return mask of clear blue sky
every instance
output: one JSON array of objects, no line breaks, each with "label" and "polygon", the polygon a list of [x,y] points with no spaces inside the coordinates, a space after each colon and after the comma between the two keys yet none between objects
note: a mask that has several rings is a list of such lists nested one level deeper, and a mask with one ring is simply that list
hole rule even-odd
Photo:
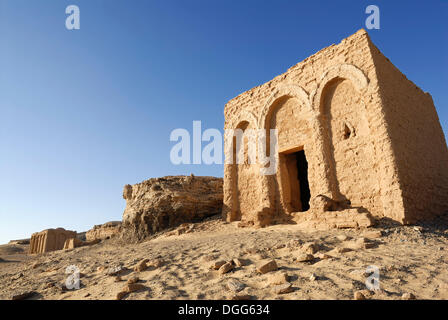
[{"label": "clear blue sky", "polygon": [[[374,43],[406,76],[432,95],[444,130],[448,133],[448,27],[448,1],[316,1],[202,0],[157,1],[101,0],[0,0],[0,244],[12,239],[29,237],[32,232],[52,227],[62,227],[83,232],[94,225],[121,218],[125,203],[121,196],[123,185],[137,183],[151,177],[186,174],[222,176],[222,165],[174,166],[169,159],[169,152],[173,144],[169,139],[170,132],[177,127],[191,130],[193,120],[201,120],[204,128],[223,128],[223,105],[230,99],[242,92],[269,80],[315,52],[348,36],[364,26],[366,5],[377,4],[381,11],[381,29],[368,31]],[[65,27],[65,7],[71,4],[79,5],[81,13],[81,30],[69,32]]]}]

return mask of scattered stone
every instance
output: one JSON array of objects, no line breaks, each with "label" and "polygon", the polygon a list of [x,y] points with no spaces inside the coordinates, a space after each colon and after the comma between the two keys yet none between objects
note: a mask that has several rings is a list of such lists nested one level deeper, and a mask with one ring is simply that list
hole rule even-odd
[{"label": "scattered stone", "polygon": [[273,285],[278,285],[286,283],[289,281],[289,276],[284,272],[278,272],[270,275],[268,279],[268,282]]},{"label": "scattered stone", "polygon": [[130,293],[146,289],[146,288],[143,284],[137,283],[129,283],[124,287],[124,291],[127,291],[125,292]]},{"label": "scattered stone", "polygon": [[306,252],[304,253],[312,254],[316,253],[319,249],[319,245],[313,242],[307,242],[309,243],[305,243],[301,248],[301,251]]},{"label": "scattered stone", "polygon": [[278,285],[274,287],[274,289],[275,293],[280,294],[284,294],[289,293],[293,291],[291,283],[283,283],[285,284]]},{"label": "scattered stone", "polygon": [[139,272],[141,272],[147,269],[148,268],[147,263],[149,260],[147,259],[145,259],[141,261],[134,267],[134,271]]},{"label": "scattered stone", "polygon": [[84,298],[86,298],[90,296],[91,294],[90,293],[86,293],[84,296]]},{"label": "scattered stone", "polygon": [[213,263],[212,264],[210,268],[214,270],[218,270],[219,269],[225,264],[226,264],[226,261],[222,260],[218,260],[220,261],[216,261]]},{"label": "scattered stone", "polygon": [[127,281],[128,284],[132,284],[136,283],[140,280],[139,277],[135,276],[133,277],[132,277],[129,279]]},{"label": "scattered stone", "polygon": [[325,253],[319,253],[316,257],[322,260],[324,260],[333,258],[333,257]]},{"label": "scattered stone", "polygon": [[267,261],[264,261],[260,262],[257,266],[257,271],[262,274],[277,270],[278,268],[277,264],[275,260],[271,260]]},{"label": "scattered stone", "polygon": [[375,245],[367,239],[363,237],[361,237],[352,242],[351,247],[356,250],[357,249],[369,249],[373,247]]},{"label": "scattered stone", "polygon": [[421,233],[424,231],[423,227],[419,226],[414,226],[413,229],[418,232]]},{"label": "scattered stone", "polygon": [[233,279],[229,279],[228,283],[227,281],[227,286],[228,290],[232,291],[233,292],[238,292],[242,291],[245,287],[245,285],[237,280]]},{"label": "scattered stone", "polygon": [[363,233],[363,236],[370,239],[374,239],[381,238],[382,236],[382,234],[381,230],[368,230]]},{"label": "scattered stone", "polygon": [[318,277],[313,273],[312,273],[309,278],[310,281],[314,281],[318,279]]},{"label": "scattered stone", "polygon": [[159,267],[163,266],[164,263],[163,260],[159,259],[155,259],[149,262],[147,262],[147,267],[159,268]]},{"label": "scattered stone", "polygon": [[115,276],[120,274],[124,272],[125,270],[121,265],[117,265],[119,266],[111,267],[109,268],[106,273],[109,276]]},{"label": "scattered stone", "polygon": [[332,199],[324,195],[320,194],[315,197],[311,200],[311,203],[312,207],[324,212],[327,211],[335,211],[341,208],[339,202]]},{"label": "scattered stone", "polygon": [[224,274],[229,272],[230,271],[234,268],[233,264],[230,262],[228,262],[226,263],[220,267],[218,271],[220,274]]},{"label": "scattered stone", "polygon": [[233,264],[237,267],[241,267],[245,265],[243,261],[243,260],[237,258],[232,260]]},{"label": "scattered stone", "polygon": [[11,300],[23,300],[28,299],[38,294],[34,291],[26,291],[24,292],[17,293],[12,295]]},{"label": "scattered stone", "polygon": [[330,251],[330,253],[340,254],[348,252],[353,251],[353,249],[345,247],[338,247]]},{"label": "scattered stone", "polygon": [[299,262],[309,262],[314,260],[314,256],[312,254],[308,254],[304,253],[302,254],[300,254],[296,257],[296,261]]},{"label": "scattered stone", "polygon": [[121,291],[119,292],[118,292],[116,296],[116,300],[121,300],[129,293],[126,291]]},{"label": "scattered stone", "polygon": [[122,280],[121,276],[115,276],[114,282],[121,282]]},{"label": "scattered stone", "polygon": [[343,235],[339,235],[335,237],[338,239],[338,240],[344,242],[342,241],[346,241],[350,239],[348,236],[341,234]]},{"label": "scattered stone", "polygon": [[417,298],[413,295],[415,294],[409,293],[405,293],[402,295],[402,299],[405,300],[414,300]]},{"label": "scattered stone", "polygon": [[33,262],[32,269],[35,269],[41,266],[42,264],[38,262],[35,262],[34,264]]},{"label": "scattered stone", "polygon": [[354,294],[354,300],[366,300],[366,298],[362,292],[360,291],[356,291]]}]

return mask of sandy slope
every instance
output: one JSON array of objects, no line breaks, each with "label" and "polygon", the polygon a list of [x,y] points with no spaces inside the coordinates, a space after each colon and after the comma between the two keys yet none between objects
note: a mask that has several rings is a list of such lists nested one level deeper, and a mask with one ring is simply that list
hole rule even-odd
[{"label": "sandy slope", "polygon": [[[32,299],[115,299],[130,277],[138,276],[144,289],[126,295],[123,299],[226,299],[236,294],[227,288],[228,279],[236,279],[246,287],[237,295],[249,295],[253,299],[352,299],[355,291],[366,289],[364,269],[371,264],[380,267],[380,290],[376,292],[363,291],[369,299],[401,299],[402,293],[412,293],[419,299],[448,299],[448,228],[446,224],[426,226],[420,231],[413,227],[384,226],[373,229],[382,231],[382,237],[371,236],[372,249],[358,248],[349,252],[339,253],[334,248],[353,247],[355,240],[366,235],[366,230],[342,230],[307,232],[293,225],[281,225],[260,229],[238,228],[236,223],[227,224],[214,217],[203,223],[195,224],[191,232],[179,235],[174,232],[161,233],[149,241],[137,244],[124,244],[118,239],[108,240],[94,246],[50,253],[38,256],[28,256],[15,250],[9,250],[7,246],[0,246],[0,256],[4,261],[0,262],[0,298],[8,299],[17,292],[36,291]],[[75,265],[81,270],[81,288],[77,290],[65,290],[64,285],[66,277],[65,270],[68,265]],[[246,264],[223,275],[209,268],[213,261],[230,259],[239,258]],[[274,274],[283,271],[287,273],[293,288],[293,292],[277,295],[275,287],[270,282]],[[302,253],[301,244],[314,241],[321,247],[311,262],[299,262],[295,260]],[[280,270],[259,275],[255,265],[266,259],[275,259]],[[143,259],[163,261],[162,266],[149,268],[141,272],[134,271],[134,266]],[[116,277],[107,274],[110,268],[120,265],[125,268],[121,275],[122,281],[116,282]],[[325,252],[329,257],[325,259],[319,255]],[[344,235],[349,238],[345,240],[340,235]],[[313,273],[315,280],[309,279]]]}]

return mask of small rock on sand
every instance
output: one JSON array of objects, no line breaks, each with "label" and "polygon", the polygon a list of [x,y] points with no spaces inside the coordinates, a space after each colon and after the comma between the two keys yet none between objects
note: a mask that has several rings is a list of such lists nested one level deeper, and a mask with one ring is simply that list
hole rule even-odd
[{"label": "small rock on sand", "polygon": [[375,239],[380,238],[382,237],[382,233],[381,230],[369,230],[367,231],[366,231],[362,234],[364,238],[365,237],[371,239]]},{"label": "small rock on sand", "polygon": [[354,294],[354,300],[366,300],[366,298],[362,292],[360,291],[356,291]]},{"label": "small rock on sand", "polygon": [[286,283],[289,281],[289,276],[284,272],[276,272],[278,273],[274,273],[268,277],[268,282],[273,285],[278,285]]},{"label": "small rock on sand", "polygon": [[220,261],[216,261],[211,264],[210,268],[214,270],[218,270],[219,269],[225,264],[226,264],[226,261],[222,260],[218,260]]},{"label": "small rock on sand", "polygon": [[163,266],[164,263],[163,260],[159,259],[153,259],[155,260],[151,260],[151,261],[146,263],[147,267],[159,268],[159,267]]},{"label": "small rock on sand", "polygon": [[314,256],[311,254],[302,253],[300,254],[296,257],[296,261],[299,262],[309,262],[314,260]]},{"label": "small rock on sand", "polygon": [[264,261],[260,262],[257,266],[257,271],[262,274],[277,270],[278,268],[277,264],[275,260],[267,260],[269,261]]},{"label": "small rock on sand", "polygon": [[146,289],[147,288],[143,285],[138,283],[133,283],[129,284],[129,282],[124,288],[123,292],[124,291],[127,291],[125,292],[130,293]]},{"label": "small rock on sand", "polygon": [[402,295],[402,299],[405,300],[415,300],[415,298],[414,294],[410,293],[405,293]]},{"label": "small rock on sand", "polygon": [[121,291],[119,292],[118,292],[116,296],[116,300],[121,300],[129,293],[125,291]]},{"label": "small rock on sand", "polygon": [[241,267],[245,265],[243,260],[237,258],[232,260],[233,264],[237,267]]},{"label": "small rock on sand", "polygon": [[349,237],[345,235],[341,234],[343,235],[337,235],[336,237],[338,240],[343,242],[344,241],[349,240]]},{"label": "small rock on sand", "polygon": [[316,253],[319,249],[319,245],[317,243],[313,242],[307,242],[309,243],[305,243],[301,248],[301,251],[308,254],[312,254]]},{"label": "small rock on sand", "polygon": [[34,291],[24,291],[26,292],[22,292],[16,293],[11,296],[11,300],[23,300],[28,299],[38,294]]},{"label": "small rock on sand", "polygon": [[134,267],[134,271],[139,272],[141,272],[147,269],[148,267],[147,265],[148,259],[145,259],[141,261]]},{"label": "small rock on sand", "polygon": [[134,284],[138,282],[140,280],[139,277],[135,276],[130,278],[127,280],[128,285],[129,284]]},{"label": "small rock on sand", "polygon": [[234,268],[233,264],[230,262],[226,262],[225,264],[220,267],[218,271],[219,271],[220,274],[224,274],[229,272],[230,271]]},{"label": "small rock on sand", "polygon": [[229,279],[227,283],[227,287],[229,291],[235,292],[239,292],[243,290],[245,287],[245,285],[239,281],[235,279]]},{"label": "small rock on sand", "polygon": [[285,284],[278,285],[274,287],[274,289],[275,293],[280,294],[284,294],[289,293],[293,291],[291,283],[283,283]]}]

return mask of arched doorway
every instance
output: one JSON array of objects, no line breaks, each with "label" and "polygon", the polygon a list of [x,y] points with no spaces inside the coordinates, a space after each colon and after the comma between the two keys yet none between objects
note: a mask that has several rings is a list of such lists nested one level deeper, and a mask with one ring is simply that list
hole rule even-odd
[{"label": "arched doorway", "polygon": [[266,121],[266,129],[277,129],[278,139],[278,149],[279,153],[278,166],[274,183],[274,206],[277,214],[289,214],[293,212],[305,211],[309,209],[309,202],[311,197],[308,176],[308,168],[307,151],[310,141],[309,139],[312,134],[310,126],[310,116],[299,99],[291,96],[283,96],[274,102],[267,116]]}]

